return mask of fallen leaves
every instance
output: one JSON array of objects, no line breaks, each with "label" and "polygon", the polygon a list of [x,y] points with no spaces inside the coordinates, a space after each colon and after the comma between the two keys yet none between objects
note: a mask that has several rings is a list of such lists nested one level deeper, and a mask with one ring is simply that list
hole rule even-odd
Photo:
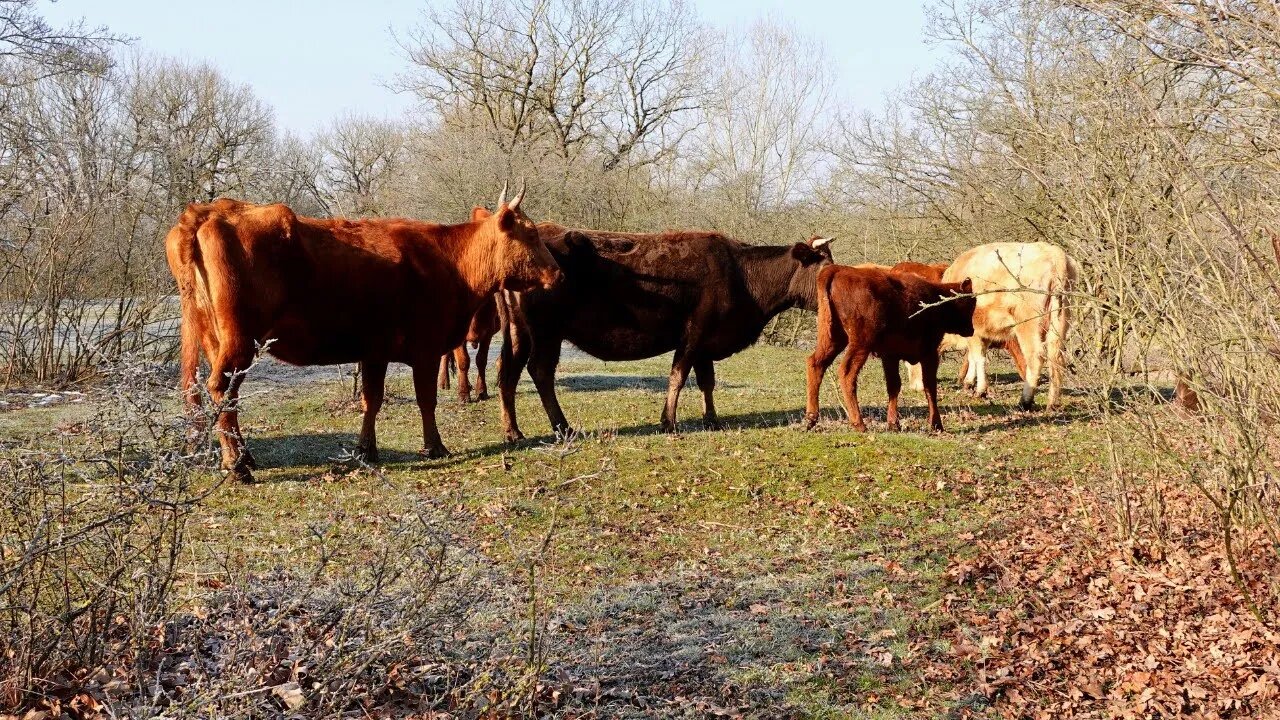
[{"label": "fallen leaves", "polygon": [[[1059,488],[1028,486],[1002,531],[983,539],[978,557],[953,561],[944,575],[961,589],[959,601],[947,604],[957,623],[950,639],[952,658],[972,667],[978,691],[992,701],[999,715],[1011,718],[1099,717],[1132,718],[1187,716],[1210,718],[1280,718],[1280,635],[1259,626],[1229,578],[1219,540],[1196,524],[1195,497],[1172,494],[1166,497],[1169,541],[1161,545],[1148,539],[1119,543],[1095,519],[1107,516],[1107,501],[1085,488],[1069,494]],[[1261,535],[1240,538],[1241,556],[1249,559],[1247,577],[1273,577],[1280,569]],[[992,594],[1015,601],[993,611],[988,603]],[[936,672],[964,682],[966,671],[937,668]],[[1256,596],[1269,599],[1268,613],[1280,611],[1277,600],[1260,588]]]}]

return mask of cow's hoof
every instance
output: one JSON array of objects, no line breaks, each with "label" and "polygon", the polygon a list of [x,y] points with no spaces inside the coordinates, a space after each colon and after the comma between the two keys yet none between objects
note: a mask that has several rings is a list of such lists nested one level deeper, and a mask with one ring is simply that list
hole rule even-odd
[{"label": "cow's hoof", "polygon": [[860,423],[851,423],[852,429],[858,432],[863,433],[867,433],[867,427],[864,423],[858,422]]},{"label": "cow's hoof", "polygon": [[376,447],[373,448],[357,447],[356,452],[357,456],[367,463],[378,463],[380,460],[379,453]]},{"label": "cow's hoof", "polygon": [[811,430],[817,425],[819,421],[819,417],[816,415],[806,415],[804,418],[804,430]]},{"label": "cow's hoof", "polygon": [[887,424],[887,429],[892,432],[901,432],[901,426],[899,422],[891,422]]},{"label": "cow's hoof", "polygon": [[254,457],[249,451],[243,450],[237,463],[238,466],[247,469],[258,469],[258,466]]},{"label": "cow's hoof", "polygon": [[434,447],[424,448],[418,453],[428,459],[438,459],[447,457],[450,453],[443,445],[441,445]]},{"label": "cow's hoof", "polygon": [[504,435],[506,442],[511,443],[522,441],[526,438],[520,430],[516,429],[514,430],[507,430]]},{"label": "cow's hoof", "polygon": [[477,393],[476,398],[477,402],[486,400],[490,399],[490,397],[486,390],[482,390]]},{"label": "cow's hoof", "polygon": [[703,424],[705,430],[712,431],[719,431],[724,430],[724,425],[718,418],[704,419]]},{"label": "cow's hoof", "polygon": [[1023,398],[1025,399],[1020,400],[1019,405],[1020,409],[1024,411],[1031,411],[1036,409],[1034,399],[1027,399]]},{"label": "cow's hoof", "polygon": [[458,400],[460,404],[469,404],[473,402],[472,397],[468,394],[464,395],[459,393]]},{"label": "cow's hoof", "polygon": [[668,434],[676,434],[678,430],[677,425],[664,419],[660,424],[662,432]]},{"label": "cow's hoof", "polygon": [[229,468],[227,477],[233,482],[241,484],[252,484],[256,481],[250,467],[240,464],[230,469]]}]

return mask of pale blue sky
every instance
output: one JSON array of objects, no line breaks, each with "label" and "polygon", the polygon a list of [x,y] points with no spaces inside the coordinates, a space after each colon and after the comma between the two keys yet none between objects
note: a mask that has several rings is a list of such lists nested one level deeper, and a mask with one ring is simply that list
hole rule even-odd
[{"label": "pale blue sky", "polygon": [[[396,117],[413,106],[411,97],[393,92],[382,85],[406,66],[389,30],[412,28],[433,0],[305,0],[220,0],[214,3],[179,0],[42,0],[37,7],[56,25],[81,18],[136,38],[135,47],[160,54],[213,61],[233,81],[251,84],[262,98],[273,106],[281,125],[305,135],[344,111]],[[924,0],[691,0],[703,19],[717,26],[741,24],[768,13],[794,21],[806,33],[821,40],[839,69],[839,94],[860,110],[879,107],[884,94],[931,67],[938,53],[923,43]]]}]

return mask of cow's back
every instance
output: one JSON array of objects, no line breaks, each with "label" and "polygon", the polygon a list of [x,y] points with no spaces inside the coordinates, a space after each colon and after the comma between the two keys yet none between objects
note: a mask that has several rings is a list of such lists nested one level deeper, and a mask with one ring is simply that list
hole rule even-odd
[{"label": "cow's back", "polygon": [[[744,307],[744,281],[734,262],[733,249],[743,244],[714,233],[674,233],[648,234],[583,231],[543,222],[538,231],[565,274],[560,286],[550,291],[529,294],[520,304],[530,323],[555,325],[566,339],[590,354],[609,361],[648,358],[674,349],[683,339],[689,318],[700,309],[723,315]],[[754,335],[741,346],[745,347],[756,339]],[[734,347],[725,354],[742,348]]]},{"label": "cow's back", "polygon": [[1002,242],[983,245],[971,249],[961,254],[943,274],[942,281],[947,282],[958,282],[967,277],[973,281],[975,292],[981,293],[992,290],[1006,290],[1021,287],[1042,291],[1047,290],[1052,278],[1063,277],[1069,272],[1066,254],[1061,248],[1043,242],[1031,243]]}]

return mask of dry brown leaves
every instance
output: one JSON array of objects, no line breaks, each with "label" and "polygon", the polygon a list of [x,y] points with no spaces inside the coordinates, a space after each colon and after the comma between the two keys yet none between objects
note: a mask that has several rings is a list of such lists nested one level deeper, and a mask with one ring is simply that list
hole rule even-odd
[{"label": "dry brown leaves", "polygon": [[[946,605],[958,623],[952,636],[954,664],[934,671],[958,680],[972,676],[1000,716],[1015,718],[1148,718],[1153,717],[1280,718],[1280,634],[1259,625],[1230,579],[1221,539],[1198,518],[1196,497],[1176,490],[1167,496],[1169,525],[1163,544],[1141,541],[1118,543],[1098,519],[1108,517],[1106,504],[1095,492],[1057,487],[1032,488],[998,537],[986,540],[977,559],[952,563],[947,576],[964,588]],[[1239,540],[1246,578],[1275,577],[1277,553],[1260,536],[1246,533]],[[1271,597],[1263,611],[1280,618],[1280,605]],[[1255,598],[1269,597],[1259,582]]]}]

